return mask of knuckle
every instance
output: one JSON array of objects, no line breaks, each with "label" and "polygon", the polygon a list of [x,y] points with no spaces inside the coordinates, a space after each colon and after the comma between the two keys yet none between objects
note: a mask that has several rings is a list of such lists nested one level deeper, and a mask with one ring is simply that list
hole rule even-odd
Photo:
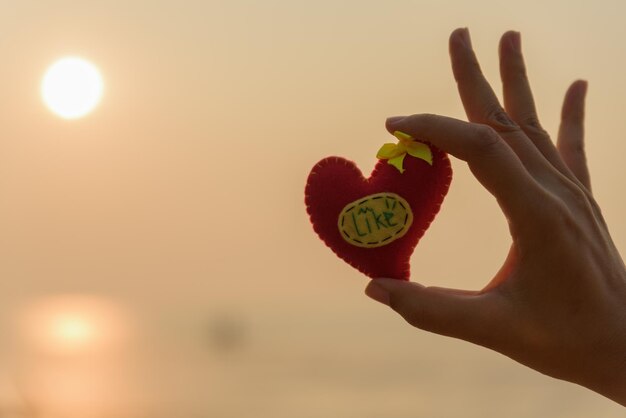
[{"label": "knuckle", "polygon": [[538,134],[544,136],[548,136],[548,134],[541,124],[538,118],[535,114],[524,116],[521,121],[521,127],[525,130],[527,130],[535,134]]},{"label": "knuckle", "polygon": [[582,141],[570,141],[565,144],[558,144],[558,149],[561,156],[564,160],[571,171],[578,174],[587,172],[587,162],[586,153]]},{"label": "knuckle", "polygon": [[405,320],[411,325],[419,329],[427,330],[426,321],[425,322],[424,317],[418,310],[414,310],[404,315]]},{"label": "knuckle", "polygon": [[411,304],[403,298],[392,298],[390,301],[390,307],[395,311],[401,314],[402,317],[411,325],[417,328],[421,329],[425,329],[424,311],[418,306]]},{"label": "knuckle", "polygon": [[574,141],[570,141],[570,144],[569,151],[577,157],[581,163],[586,163],[586,155],[584,146],[584,142],[581,140],[578,140]]},{"label": "knuckle", "polygon": [[567,216],[569,210],[562,200],[558,198],[555,194],[543,187],[539,186],[534,191],[533,195],[528,198],[530,214],[540,226],[554,226],[554,223]]},{"label": "knuckle", "polygon": [[604,218],[602,211],[600,207],[593,197],[590,192],[587,191],[589,198],[589,202],[591,206],[591,208],[596,218],[600,224],[601,225],[608,231],[608,227]]},{"label": "knuckle", "polygon": [[425,309],[421,309],[418,307],[414,307],[412,311],[404,315],[404,319],[411,325],[422,330],[439,334],[449,334],[450,323],[444,317],[432,313]]},{"label": "knuckle", "polygon": [[509,116],[502,108],[499,104],[495,104],[488,109],[487,108],[486,116],[486,120],[488,124],[498,130],[508,132],[515,131],[519,129],[519,127]]},{"label": "knuckle", "polygon": [[585,239],[585,233],[583,223],[578,215],[576,215],[569,206],[565,204],[563,210],[560,211],[560,215],[557,221],[559,227],[556,231],[556,235],[566,239],[561,242],[566,242],[573,246],[579,246]]},{"label": "knuckle", "polygon": [[507,71],[503,75],[509,82],[516,81],[520,81],[527,82],[527,72],[526,67],[521,57],[517,57],[519,58],[509,63],[507,67]]},{"label": "knuckle", "polygon": [[548,227],[557,235],[564,233],[571,234],[577,230],[577,221],[568,204],[563,200],[553,197],[542,205],[543,218],[546,222]]},{"label": "knuckle", "polygon": [[551,141],[549,133],[543,128],[536,117],[528,117],[521,125],[522,129],[527,136],[536,140],[541,140],[542,142]]},{"label": "knuckle", "polygon": [[590,208],[589,196],[587,192],[582,188],[576,184],[570,181],[565,183],[563,188],[564,200],[573,208]]},{"label": "knuckle", "polygon": [[528,77],[526,67],[523,61],[524,60],[518,60],[516,65],[512,68],[512,72],[513,76],[517,78],[519,80],[526,81]]},{"label": "knuckle", "polygon": [[390,300],[390,307],[404,318],[407,323],[419,329],[431,332],[438,332],[441,322],[434,313],[432,307],[429,308],[429,304],[425,303],[416,303],[409,293],[404,295],[398,295]]},{"label": "knuckle", "polygon": [[544,200],[542,204],[539,208],[541,216],[546,222],[546,227],[550,228],[556,235],[567,235],[569,241],[573,243],[579,242],[584,236],[584,227],[589,217],[593,217],[593,210],[587,192],[572,182],[567,181],[563,186],[557,196],[552,194]]},{"label": "knuckle", "polygon": [[486,154],[491,153],[496,149],[502,145],[502,139],[495,129],[488,125],[478,124],[480,125],[476,125],[475,140],[477,151],[482,154]]},{"label": "knuckle", "polygon": [[538,130],[543,130],[543,128],[538,118],[535,114],[531,114],[521,118],[521,125],[525,127],[532,128]]}]

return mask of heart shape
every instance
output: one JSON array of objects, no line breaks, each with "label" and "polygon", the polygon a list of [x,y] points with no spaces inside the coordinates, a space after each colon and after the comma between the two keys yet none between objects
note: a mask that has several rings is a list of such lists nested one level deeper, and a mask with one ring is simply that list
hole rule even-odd
[{"label": "heart shape", "polygon": [[410,275],[410,257],[415,247],[435,217],[448,190],[452,176],[451,165],[446,153],[430,145],[432,153],[432,165],[421,159],[408,156],[404,159],[404,173],[384,160],[379,160],[369,178],[365,178],[354,162],[338,157],[327,157],[316,164],[309,174],[305,191],[305,202],[314,230],[332,251],[349,264],[371,278],[383,277],[408,280]]}]

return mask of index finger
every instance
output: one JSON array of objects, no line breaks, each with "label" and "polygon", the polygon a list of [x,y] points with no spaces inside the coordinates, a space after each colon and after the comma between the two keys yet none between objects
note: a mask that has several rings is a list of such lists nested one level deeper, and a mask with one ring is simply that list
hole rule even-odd
[{"label": "index finger", "polygon": [[387,128],[390,132],[402,131],[416,139],[426,141],[456,157],[467,162],[472,172],[484,187],[495,196],[506,215],[512,219],[526,218],[530,212],[534,212],[532,205],[539,200],[542,189],[526,169],[518,157],[493,128],[486,125],[471,123],[448,117],[429,114],[419,114],[401,118],[392,118],[387,121]]}]

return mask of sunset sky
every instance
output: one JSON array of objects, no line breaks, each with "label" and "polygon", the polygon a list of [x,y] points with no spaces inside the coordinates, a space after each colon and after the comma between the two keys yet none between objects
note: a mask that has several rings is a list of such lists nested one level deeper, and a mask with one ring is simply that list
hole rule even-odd
[{"label": "sunset sky", "polygon": [[[304,208],[304,185],[311,166],[329,154],[353,159],[367,174],[374,166],[377,148],[393,139],[383,127],[387,116],[429,112],[465,119],[449,65],[447,42],[452,29],[468,26],[484,71],[496,90],[500,89],[496,48],[501,34],[510,29],[519,30],[541,120],[550,133],[556,134],[564,91],[579,77],[589,81],[586,134],[593,189],[619,249],[626,252],[626,200],[623,195],[626,147],[626,47],[626,1],[373,1],[367,0],[73,1],[0,0],[0,300],[0,416],[11,408],[42,411],[44,417],[118,418],[135,417],[437,417],[620,416],[624,411],[614,403],[572,384],[555,381],[484,349],[412,329],[397,316],[362,295],[368,280],[334,256],[314,234]],[[454,178],[441,212],[412,255],[412,279],[428,285],[480,289],[495,274],[509,249],[508,227],[494,200],[474,179],[464,163],[453,160]],[[63,56],[80,56],[98,66],[105,84],[102,100],[92,113],[74,121],[59,118],[43,104],[39,88],[46,69]]]}]

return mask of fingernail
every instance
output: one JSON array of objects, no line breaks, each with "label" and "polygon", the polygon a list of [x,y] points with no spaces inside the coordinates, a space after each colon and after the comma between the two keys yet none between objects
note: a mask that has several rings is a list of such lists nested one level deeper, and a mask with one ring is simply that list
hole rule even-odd
[{"label": "fingernail", "polygon": [[368,284],[365,290],[365,294],[372,299],[376,301],[385,305],[389,306],[390,300],[389,293],[383,288],[377,284],[375,279]]},{"label": "fingernail", "polygon": [[466,47],[471,49],[472,47],[471,39],[468,28],[463,28],[460,32],[460,38],[462,42]]},{"label": "fingernail", "polygon": [[386,124],[389,125],[394,125],[398,123],[402,120],[405,119],[405,116],[395,116],[391,117],[388,117],[386,120]]},{"label": "fingernail", "polygon": [[510,46],[512,50],[518,53],[522,52],[521,51],[521,36],[520,32],[512,32],[512,33],[509,37]]}]

